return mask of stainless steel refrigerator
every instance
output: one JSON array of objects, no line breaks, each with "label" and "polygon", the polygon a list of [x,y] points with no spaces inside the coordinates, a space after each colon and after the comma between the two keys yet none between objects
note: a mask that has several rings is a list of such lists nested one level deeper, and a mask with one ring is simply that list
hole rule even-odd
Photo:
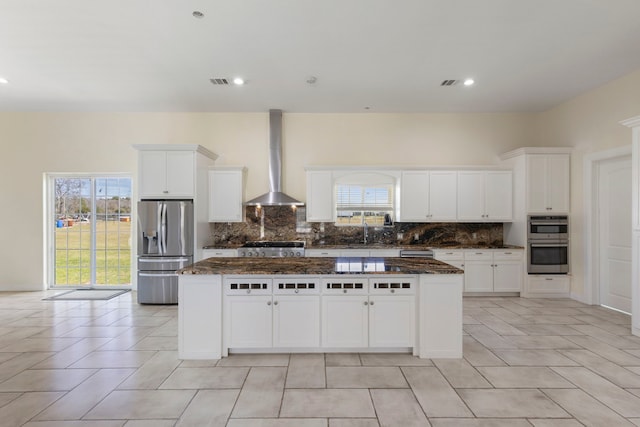
[{"label": "stainless steel refrigerator", "polygon": [[145,304],[178,304],[178,277],[175,271],[193,263],[194,216],[192,200],[149,200],[138,202],[138,303]]}]

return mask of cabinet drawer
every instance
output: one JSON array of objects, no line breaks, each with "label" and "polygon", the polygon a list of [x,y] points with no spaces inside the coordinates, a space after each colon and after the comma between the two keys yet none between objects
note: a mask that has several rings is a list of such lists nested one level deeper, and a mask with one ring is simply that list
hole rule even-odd
[{"label": "cabinet drawer", "polygon": [[369,251],[369,256],[372,257],[399,257],[400,253],[400,249],[373,249]]},{"label": "cabinet drawer", "polygon": [[305,257],[338,257],[340,256],[340,252],[339,250],[325,249],[306,249],[305,252]]},{"label": "cabinet drawer", "polygon": [[372,294],[381,295],[398,294],[402,294],[406,295],[415,293],[416,283],[412,278],[405,278],[397,277],[389,280],[381,279],[370,280],[369,287],[369,292]]},{"label": "cabinet drawer", "polygon": [[544,293],[551,294],[555,293],[562,294],[566,294],[570,292],[570,277],[565,276],[528,275],[528,285],[530,293]]},{"label": "cabinet drawer", "polygon": [[434,255],[435,259],[444,261],[453,260],[458,260],[460,261],[464,259],[464,251],[460,250],[435,250]]},{"label": "cabinet drawer", "polygon": [[523,257],[523,251],[521,250],[499,250],[494,252],[494,261],[513,260],[521,260]]},{"label": "cabinet drawer", "polygon": [[469,250],[471,251],[465,251],[464,253],[464,257],[465,261],[473,260],[484,261],[492,261],[493,259],[493,253],[490,251],[475,251]]},{"label": "cabinet drawer", "polygon": [[237,250],[235,249],[204,249],[203,252],[203,257],[204,259],[214,257],[237,257]]},{"label": "cabinet drawer", "polygon": [[240,278],[236,279],[230,278],[226,278],[223,283],[224,289],[226,295],[270,295],[272,292],[272,279],[247,278]]},{"label": "cabinet drawer", "polygon": [[290,294],[294,295],[297,294],[301,295],[310,294],[320,294],[320,280],[315,278],[295,277],[289,278],[277,278],[273,279],[273,294]]},{"label": "cabinet drawer", "polygon": [[348,294],[355,295],[368,293],[368,279],[346,279],[336,278],[335,280],[329,279],[324,279],[322,282],[322,293],[327,294]]}]

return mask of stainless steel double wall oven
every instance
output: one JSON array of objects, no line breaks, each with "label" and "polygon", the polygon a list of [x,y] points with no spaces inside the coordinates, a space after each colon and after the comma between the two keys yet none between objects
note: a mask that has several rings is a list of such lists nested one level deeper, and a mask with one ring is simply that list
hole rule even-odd
[{"label": "stainless steel double wall oven", "polygon": [[561,216],[533,215],[528,217],[528,274],[567,274],[569,271],[569,224],[568,215]]}]

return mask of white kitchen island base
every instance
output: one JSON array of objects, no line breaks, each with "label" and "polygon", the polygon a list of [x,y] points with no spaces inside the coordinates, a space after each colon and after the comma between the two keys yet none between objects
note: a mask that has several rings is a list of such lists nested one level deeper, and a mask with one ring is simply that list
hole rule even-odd
[{"label": "white kitchen island base", "polygon": [[219,359],[233,353],[348,352],[409,352],[421,358],[462,358],[462,304],[463,276],[458,274],[380,275],[371,274],[322,276],[289,275],[269,276],[233,276],[209,274],[181,274],[179,278],[179,359]]}]

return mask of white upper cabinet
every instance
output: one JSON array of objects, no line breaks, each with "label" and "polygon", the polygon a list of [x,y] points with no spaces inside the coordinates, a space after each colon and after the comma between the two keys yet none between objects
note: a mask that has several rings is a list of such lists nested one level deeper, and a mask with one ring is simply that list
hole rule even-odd
[{"label": "white upper cabinet", "polygon": [[334,222],[334,186],[332,172],[325,170],[309,170],[306,172],[307,184],[307,189],[306,212],[308,222]]},{"label": "white upper cabinet", "polygon": [[530,154],[526,156],[527,208],[527,213],[568,213],[570,209],[570,154]]},{"label": "white upper cabinet", "polygon": [[403,171],[401,177],[400,192],[400,213],[398,221],[409,222],[452,221],[456,221],[457,209],[456,193],[457,189],[457,173],[453,171]]},{"label": "white upper cabinet", "polygon": [[242,222],[244,219],[243,196],[244,182],[244,175],[245,169],[241,167],[222,167],[209,170],[209,222]]},{"label": "white upper cabinet", "polygon": [[134,144],[133,146],[138,152],[138,195],[140,199],[191,199],[202,198],[206,196],[206,168],[212,166],[213,162],[217,157],[214,153],[199,145],[175,144],[166,145],[158,144]]},{"label": "white upper cabinet", "polygon": [[458,220],[487,222],[500,221],[511,221],[513,217],[513,175],[511,171],[458,171]]},{"label": "white upper cabinet", "polygon": [[174,197],[193,198],[194,194],[195,170],[194,159],[195,153],[192,151],[141,151],[139,154],[140,175],[139,192],[141,198],[169,198]]}]

